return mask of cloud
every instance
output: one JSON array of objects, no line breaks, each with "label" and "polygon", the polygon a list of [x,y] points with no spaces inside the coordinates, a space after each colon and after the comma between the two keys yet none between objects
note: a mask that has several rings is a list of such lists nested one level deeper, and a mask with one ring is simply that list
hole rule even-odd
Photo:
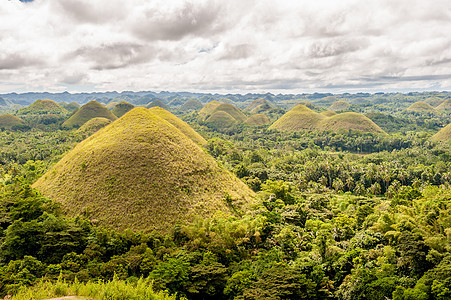
[{"label": "cloud", "polygon": [[437,86],[441,89],[451,89],[449,73],[451,66],[451,14],[447,0],[391,0],[369,1],[353,0],[333,1],[319,0],[279,1],[271,0],[213,1],[201,0],[131,0],[127,1],[115,0],[36,0],[30,3],[16,1],[4,1],[0,8],[0,67],[1,89],[10,84],[12,89],[23,83],[25,90],[38,88],[56,90],[77,85],[77,89],[118,90],[183,90],[283,92],[324,91],[340,91],[361,89],[414,88]]}]

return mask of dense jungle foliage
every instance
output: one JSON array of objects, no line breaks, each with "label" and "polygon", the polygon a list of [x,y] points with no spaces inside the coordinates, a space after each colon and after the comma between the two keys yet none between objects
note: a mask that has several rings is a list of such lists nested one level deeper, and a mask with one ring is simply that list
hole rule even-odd
[{"label": "dense jungle foliage", "polygon": [[[235,126],[226,130],[213,129],[196,120],[195,113],[184,118],[209,141],[206,150],[223,166],[235,174],[257,192],[258,202],[250,211],[236,211],[235,216],[218,215],[207,219],[200,217],[193,224],[178,224],[168,236],[157,233],[117,232],[100,227],[82,216],[71,218],[64,215],[59,204],[45,197],[29,186],[87,134],[61,128],[62,119],[45,125],[33,118],[23,130],[3,130],[0,134],[0,296],[12,295],[20,299],[78,294],[100,299],[168,299],[172,298],[207,299],[451,299],[451,144],[429,140],[442,119],[429,123],[425,114],[393,119],[382,115],[389,135],[362,133],[357,131],[288,133],[268,130],[264,127]],[[226,194],[223,201],[232,203],[230,196]],[[121,291],[107,296],[107,290]],[[103,291],[89,294],[88,289]]]}]

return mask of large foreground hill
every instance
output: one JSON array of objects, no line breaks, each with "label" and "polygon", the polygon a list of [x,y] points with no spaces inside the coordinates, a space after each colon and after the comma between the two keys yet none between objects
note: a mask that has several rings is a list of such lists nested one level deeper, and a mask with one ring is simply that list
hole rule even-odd
[{"label": "large foreground hill", "polygon": [[218,165],[216,161],[202,149],[190,138],[170,123],[146,108],[135,108],[116,121],[100,130],[79,144],[67,154],[52,168],[35,183],[34,187],[50,198],[62,203],[64,209],[72,215],[85,214],[89,217],[108,227],[123,230],[128,228],[147,231],[156,230],[167,232],[178,222],[190,221],[196,216],[207,217],[219,212],[228,214],[252,201],[253,192],[240,180]]}]

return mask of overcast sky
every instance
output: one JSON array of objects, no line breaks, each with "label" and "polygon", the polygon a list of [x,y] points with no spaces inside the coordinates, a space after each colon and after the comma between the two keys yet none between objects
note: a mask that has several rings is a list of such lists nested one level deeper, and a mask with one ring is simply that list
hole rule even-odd
[{"label": "overcast sky", "polygon": [[128,90],[230,92],[271,92],[275,93],[389,91],[451,90],[451,2],[447,0],[296,0],[290,1],[238,0],[205,1],[151,0],[38,0],[22,2],[18,0],[0,0],[0,93],[34,91],[119,91]]}]

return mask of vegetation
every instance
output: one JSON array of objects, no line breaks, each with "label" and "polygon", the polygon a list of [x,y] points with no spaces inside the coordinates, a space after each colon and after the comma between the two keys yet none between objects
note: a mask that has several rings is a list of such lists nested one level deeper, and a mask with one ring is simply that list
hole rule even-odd
[{"label": "vegetation", "polygon": [[202,109],[204,105],[198,100],[196,99],[191,99],[187,101],[181,106],[181,110],[185,112],[194,111],[198,111]]},{"label": "vegetation", "polygon": [[434,109],[438,110],[436,111],[445,112],[451,112],[451,99],[448,99],[444,101]]},{"label": "vegetation", "polygon": [[6,129],[10,129],[13,127],[19,128],[17,127],[21,125],[24,125],[25,123],[23,120],[15,116],[8,114],[1,114],[0,117],[0,128]]},{"label": "vegetation", "polygon": [[151,102],[145,107],[149,108],[156,107],[160,107],[166,110],[170,109],[169,108],[167,105],[160,100],[155,100]]},{"label": "vegetation", "polygon": [[[3,129],[0,133],[0,297],[30,299],[75,295],[93,299],[344,299],[451,299],[451,206],[451,143],[434,140],[433,135],[449,123],[449,113],[407,112],[406,108],[419,100],[434,105],[449,98],[449,93],[428,93],[378,94],[227,95],[227,102],[244,105],[258,98],[273,102],[282,107],[264,113],[271,119],[276,119],[284,109],[302,101],[314,103],[313,113],[320,115],[318,125],[328,119],[348,117],[346,122],[361,119],[362,113],[389,134],[348,129],[283,131],[236,123],[227,129],[210,127],[196,111],[183,115],[183,119],[208,141],[204,148],[193,143],[189,126],[161,108],[136,108],[83,141],[87,134],[60,126],[67,115],[25,115],[23,119],[28,129]],[[205,103],[224,97],[210,94],[131,92],[119,96],[128,102],[143,105],[156,98],[179,105],[194,97]],[[351,110],[361,114],[339,114],[330,117],[318,113],[338,100],[348,101]],[[94,95],[106,104],[119,97],[118,93]],[[56,195],[43,194],[33,187],[44,183]],[[93,207],[70,213],[67,203],[75,207]],[[120,226],[108,225],[109,219],[116,224],[131,224]],[[169,224],[164,228],[146,224]],[[72,95],[61,93],[67,102]],[[9,106],[15,99],[5,98]],[[307,117],[309,111],[300,107]]]},{"label": "vegetation", "polygon": [[117,118],[113,113],[96,101],[90,101],[90,102],[82,106],[78,111],[62,124],[65,127],[71,128],[72,127],[79,127],[81,126],[91,119],[99,117],[106,118],[112,121],[116,120]]},{"label": "vegetation", "polygon": [[274,107],[270,102],[265,99],[261,99],[261,98],[255,100],[245,108],[245,111],[247,111],[253,114],[259,114],[270,110],[274,108]]},{"label": "vegetation", "polygon": [[73,102],[67,103],[61,106],[71,113],[73,113],[78,110],[81,106],[81,105],[76,102],[72,101]]}]

